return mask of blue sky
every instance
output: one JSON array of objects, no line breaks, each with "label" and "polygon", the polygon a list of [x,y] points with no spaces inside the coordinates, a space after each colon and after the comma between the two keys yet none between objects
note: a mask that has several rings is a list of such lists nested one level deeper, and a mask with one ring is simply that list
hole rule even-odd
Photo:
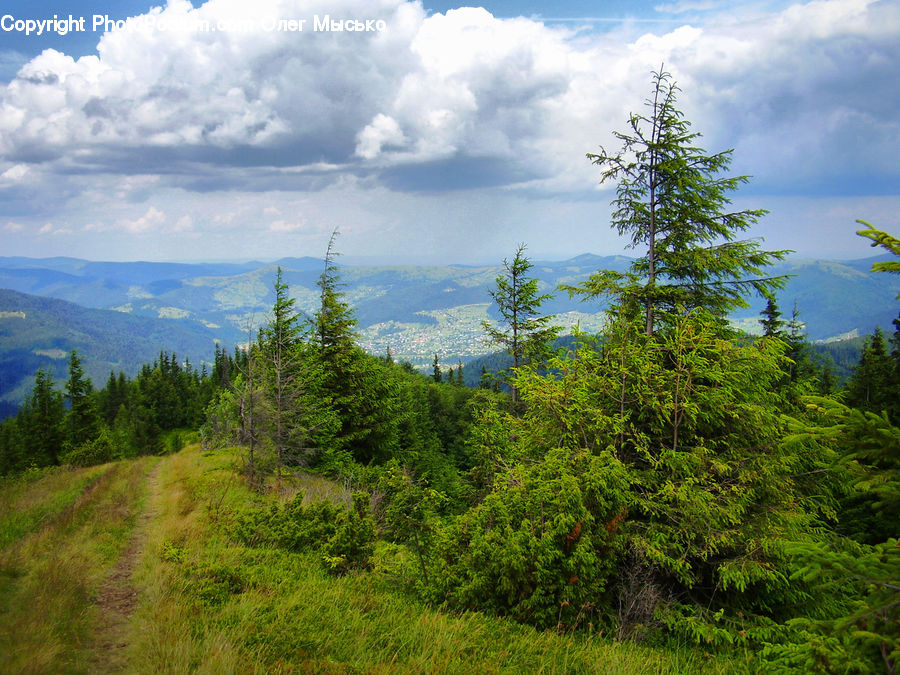
[{"label": "blue sky", "polygon": [[[0,51],[0,255],[53,256],[124,260],[273,259],[288,255],[321,255],[332,229],[341,229],[341,249],[351,259],[378,262],[495,263],[526,242],[533,258],[560,259],[586,252],[622,253],[623,242],[608,225],[614,185],[599,185],[599,172],[584,156],[601,145],[615,147],[613,136],[649,94],[651,72],[663,62],[682,88],[678,103],[710,152],[734,148],[732,172],[754,176],[734,197],[736,208],[765,208],[771,212],[748,234],[805,256],[849,258],[872,252],[854,233],[858,217],[896,234],[900,227],[900,87],[900,3],[887,0],[748,1],[684,0],[537,3],[500,1],[468,7],[455,4],[360,0],[175,0],[153,10],[147,2],[72,1],[6,3]],[[14,23],[55,15],[86,18],[85,33],[26,35]],[[313,31],[315,15],[354,20],[382,20],[384,30],[367,33]],[[142,18],[117,31],[90,30],[93,14]],[[304,32],[264,29],[290,19],[306,21]],[[219,32],[197,28],[222,23]]]}]

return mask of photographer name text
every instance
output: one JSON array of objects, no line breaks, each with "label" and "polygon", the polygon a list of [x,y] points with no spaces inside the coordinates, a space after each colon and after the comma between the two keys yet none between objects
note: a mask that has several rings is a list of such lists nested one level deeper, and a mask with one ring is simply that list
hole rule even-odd
[{"label": "photographer name text", "polygon": [[69,15],[61,17],[55,14],[51,17],[41,19],[29,18],[18,18],[10,14],[4,14],[0,19],[0,30],[38,36],[54,33],[61,36],[82,32],[109,32],[130,30],[170,32],[252,32],[256,31],[273,32],[380,32],[388,27],[383,19],[337,19],[327,15],[314,15],[312,19],[293,19],[277,18],[221,20],[198,19],[182,17],[169,17],[153,14],[125,19],[115,19],[106,14],[95,14],[90,17]]}]

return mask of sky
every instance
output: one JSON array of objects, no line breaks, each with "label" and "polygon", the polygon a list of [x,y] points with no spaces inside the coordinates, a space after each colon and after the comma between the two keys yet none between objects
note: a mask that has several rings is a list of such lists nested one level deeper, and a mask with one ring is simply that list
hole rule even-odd
[{"label": "sky", "polygon": [[[333,229],[345,261],[402,264],[496,264],[524,242],[532,260],[560,260],[587,252],[603,255],[631,253],[609,223],[615,183],[602,183],[585,153],[619,149],[613,132],[626,130],[630,113],[643,111],[654,71],[663,65],[680,87],[678,105],[709,153],[733,149],[730,174],[752,176],[732,197],[735,209],[762,208],[770,212],[744,235],[762,239],[764,249],[794,249],[801,257],[859,258],[877,254],[855,233],[858,218],[897,235],[900,227],[900,3],[895,0],[736,0],[572,0],[554,3],[499,0],[472,7],[442,1],[366,0],[173,0],[159,7],[140,0],[15,1],[4,3],[0,25],[0,256],[70,256],[99,260],[273,260],[287,256],[322,256]],[[327,20],[372,30],[322,30]]]}]

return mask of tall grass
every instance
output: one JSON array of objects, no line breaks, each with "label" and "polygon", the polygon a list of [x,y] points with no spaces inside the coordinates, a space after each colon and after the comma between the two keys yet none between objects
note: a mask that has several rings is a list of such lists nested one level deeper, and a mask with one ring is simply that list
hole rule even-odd
[{"label": "tall grass", "polygon": [[[14,526],[18,536],[0,552],[0,672],[76,672],[88,670],[88,650],[93,636],[91,630],[96,618],[95,596],[127,540],[137,511],[149,459],[69,472],[61,471],[42,485],[40,481],[10,501],[24,504],[46,489],[49,502],[58,505],[67,503],[50,517],[31,522],[31,527]],[[58,486],[54,480],[65,482],[66,475],[72,481],[70,487]],[[77,495],[70,499],[73,489]]]},{"label": "tall grass", "polygon": [[0,478],[0,550],[6,549],[28,533],[43,526],[57,514],[72,504],[90,482],[109,467],[94,467],[72,471],[61,466],[37,470],[31,470],[17,476]]},{"label": "tall grass", "polygon": [[[709,655],[695,648],[659,648],[616,642],[600,635],[542,632],[499,618],[473,613],[450,614],[426,607],[397,583],[395,569],[402,569],[403,550],[382,544],[375,570],[337,578],[326,573],[318,553],[298,554],[275,548],[245,546],[227,536],[230,514],[248,503],[271,504],[302,488],[307,497],[345,500],[346,490],[322,478],[298,477],[283,495],[250,493],[234,470],[238,458],[228,451],[205,454],[194,446],[164,458],[147,458],[82,470],[49,474],[26,485],[0,485],[0,523],[9,522],[17,504],[27,512],[45,501],[52,506],[43,514],[7,527],[9,544],[0,550],[0,672],[104,672],[115,669],[133,673],[682,673],[742,671],[747,664]],[[138,595],[132,611],[115,622],[104,621],[97,604],[98,594],[130,541],[140,544],[128,582]],[[112,657],[103,655],[101,646],[111,639],[122,645]]]},{"label": "tall grass", "polygon": [[[150,501],[157,515],[140,575],[148,593],[136,617],[135,640],[130,660],[137,672],[210,672],[437,673],[687,673],[728,671],[735,664],[694,649],[656,649],[631,643],[618,643],[597,635],[544,633],[503,619],[472,613],[453,615],[424,607],[414,598],[391,586],[388,576],[374,572],[336,578],[325,572],[317,553],[297,554],[274,548],[242,546],[226,537],[222,525],[230,511],[246,503],[278,500],[249,492],[231,472],[232,458],[222,453],[205,457],[191,448],[165,460],[160,473],[160,491]],[[305,489],[330,498],[343,498],[339,486],[308,477],[299,479]]]}]

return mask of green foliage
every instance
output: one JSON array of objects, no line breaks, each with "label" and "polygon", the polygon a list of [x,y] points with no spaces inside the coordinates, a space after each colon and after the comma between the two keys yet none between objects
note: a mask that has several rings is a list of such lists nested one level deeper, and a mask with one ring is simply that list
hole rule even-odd
[{"label": "green foliage", "polygon": [[99,429],[99,419],[91,381],[86,377],[82,365],[82,360],[74,349],[69,356],[69,377],[65,386],[66,398],[69,403],[69,410],[66,416],[66,442],[75,447],[95,437]]},{"label": "green foliage", "polygon": [[191,593],[197,597],[201,605],[205,607],[217,607],[223,605],[233,595],[243,592],[247,584],[240,571],[228,565],[220,563],[198,564],[190,564],[185,571],[185,582]]},{"label": "green foliage", "polygon": [[768,296],[766,306],[761,313],[762,318],[759,321],[763,329],[763,333],[764,337],[783,337],[784,333],[785,322],[781,318],[781,312],[774,298]]},{"label": "green foliage", "polygon": [[440,512],[448,501],[446,495],[430,487],[423,481],[417,481],[394,460],[386,465],[377,485],[377,490],[382,495],[377,511],[380,518],[380,528],[383,535],[391,541],[404,543],[412,545],[416,554],[423,583],[426,587],[431,584],[430,565],[435,556],[434,545],[435,537],[441,529]]},{"label": "green foliage", "polygon": [[118,457],[119,450],[116,445],[115,436],[105,427],[95,438],[85,441],[78,445],[70,448],[61,458],[61,463],[79,467],[91,466],[108,462]]},{"label": "green foliage", "polygon": [[54,465],[59,463],[61,450],[67,431],[65,420],[65,409],[62,395],[55,390],[51,375],[40,368],[35,377],[35,382],[31,397],[19,414],[19,426],[22,432],[22,455],[9,468],[24,468],[24,462],[38,466]]},{"label": "green foliage", "polygon": [[319,551],[329,571],[340,574],[369,568],[375,539],[375,524],[369,511],[369,495],[360,491],[354,494],[351,509],[324,499],[304,505],[302,492],[282,505],[273,504],[269,508],[246,507],[236,512],[230,521],[229,530],[231,536],[250,546],[270,545],[296,552]]},{"label": "green foliage", "polygon": [[892,415],[899,413],[897,400],[900,396],[900,379],[898,375],[896,357],[888,352],[885,337],[879,327],[868,339],[864,346],[858,363],[846,386],[846,400],[849,405],[865,410],[879,413],[886,410]]},{"label": "green foliage", "polygon": [[[900,256],[900,240],[893,236],[883,231],[874,228],[867,222],[863,220],[856,220],[867,228],[856,232],[859,235],[871,239],[873,247],[880,246],[896,256]],[[872,267],[873,271],[881,272],[900,273],[900,261],[875,262]],[[900,298],[900,294],[896,297]]]},{"label": "green foliage", "polygon": [[765,652],[770,661],[781,667],[812,666],[830,672],[893,672],[900,655],[900,529],[900,429],[892,425],[887,415],[856,409],[826,398],[810,397],[805,400],[811,412],[807,422],[796,422],[792,442],[817,443],[831,449],[835,455],[832,471],[841,477],[847,493],[839,513],[838,530],[853,539],[838,537],[789,545],[788,550],[798,563],[792,579],[812,585],[818,596],[840,599],[840,607],[820,616],[807,612],[779,627]]},{"label": "green foliage", "polygon": [[297,552],[320,548],[334,535],[338,518],[343,509],[335,503],[325,500],[316,501],[304,506],[302,493],[298,493],[294,498],[282,505],[273,504],[269,508],[247,507],[237,512],[232,520],[229,531],[235,538],[250,546],[271,545]]},{"label": "green foliage", "polygon": [[747,306],[744,296],[750,289],[766,295],[783,284],[784,278],[762,277],[762,268],[784,257],[788,251],[763,252],[755,241],[735,239],[736,233],[746,230],[766,212],[762,210],[729,211],[730,193],[749,180],[746,176],[721,177],[731,163],[731,150],[710,155],[694,144],[701,134],[690,131],[690,124],[676,105],[678,88],[662,69],[653,74],[653,93],[646,103],[648,114],[630,114],[628,133],[614,132],[623,145],[621,150],[613,155],[604,150],[586,157],[603,169],[602,180],[618,179],[617,196],[613,203],[613,225],[621,235],[629,236],[632,247],[645,247],[647,252],[634,263],[630,275],[600,272],[579,290],[588,296],[610,291],[619,297],[629,296],[644,309],[646,332],[652,334],[657,319],[701,306],[722,317],[731,309]]},{"label": "green foliage", "polygon": [[476,608],[490,613],[507,615],[542,628],[557,627],[568,629],[596,621],[607,611],[613,597],[611,580],[620,548],[619,526],[627,499],[628,481],[622,466],[609,452],[595,457],[586,452],[560,448],[549,451],[541,463],[517,465],[496,479],[493,490],[476,506],[455,521],[441,541],[437,555],[442,575],[433,580],[433,598],[455,608]]},{"label": "green foliage", "polygon": [[729,641],[742,624],[785,614],[795,602],[810,602],[808,587],[790,581],[791,565],[784,542],[814,538],[820,515],[829,513],[828,494],[804,475],[821,470],[824,450],[815,445],[800,452],[783,445],[782,401],[775,385],[783,375],[783,342],[773,338],[745,344],[721,335],[717,318],[698,310],[672,322],[669,330],[648,337],[640,320],[617,319],[600,342],[586,338],[573,350],[562,352],[548,362],[550,375],[522,367],[516,380],[525,409],[521,419],[497,412],[485,414],[477,437],[483,474],[495,473],[495,489],[484,500],[493,504],[497,488],[526,462],[541,466],[555,449],[613,459],[622,466],[625,518],[621,525],[623,554],[608,575],[620,608],[619,619],[623,633],[654,619],[693,639]]},{"label": "green foliage", "polygon": [[376,534],[374,521],[369,510],[369,494],[358,492],[353,495],[353,504],[351,509],[342,511],[336,523],[336,530],[323,547],[323,559],[332,573],[343,574],[357,570],[364,570],[370,568]]}]

